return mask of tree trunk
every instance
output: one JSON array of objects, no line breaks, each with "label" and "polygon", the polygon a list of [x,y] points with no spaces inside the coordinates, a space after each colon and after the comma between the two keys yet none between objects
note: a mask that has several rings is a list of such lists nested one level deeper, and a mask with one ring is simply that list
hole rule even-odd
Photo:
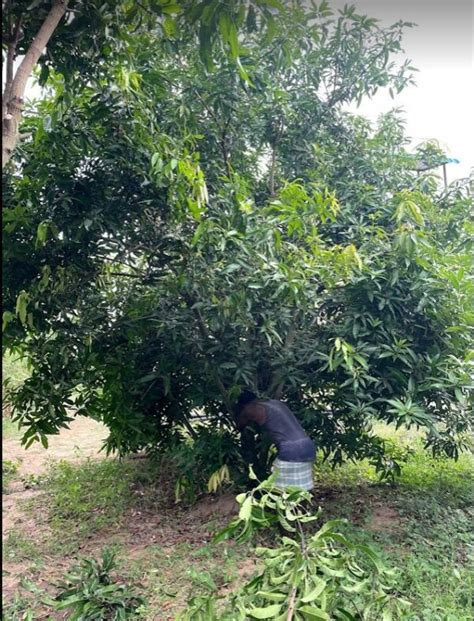
[{"label": "tree trunk", "polygon": [[7,63],[7,79],[3,95],[2,116],[2,170],[8,162],[18,141],[18,130],[21,118],[24,94],[27,82],[33,68],[38,61],[43,51],[66,11],[68,0],[53,0],[51,9],[16,72],[13,79],[11,75],[12,54],[10,53]]}]

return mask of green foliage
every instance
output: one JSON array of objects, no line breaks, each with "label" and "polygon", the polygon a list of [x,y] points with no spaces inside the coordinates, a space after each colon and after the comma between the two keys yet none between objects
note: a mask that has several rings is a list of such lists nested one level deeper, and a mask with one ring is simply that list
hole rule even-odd
[{"label": "green foliage", "polygon": [[34,621],[34,610],[30,605],[30,601],[20,594],[16,594],[14,600],[7,604],[2,605],[2,610],[5,621]]},{"label": "green foliage", "polygon": [[166,469],[171,479],[175,481],[175,502],[192,502],[196,500],[197,495],[205,491],[216,491],[226,482],[239,481],[241,469],[241,460],[235,436],[224,430],[216,431],[200,424],[194,433],[194,437],[184,437],[177,435],[175,439],[159,457],[159,462],[162,468]]},{"label": "green foliage", "polygon": [[69,610],[71,614],[68,618],[77,621],[83,621],[97,619],[115,621],[137,618],[137,609],[144,604],[143,598],[135,593],[129,586],[118,581],[110,574],[116,566],[115,554],[112,550],[105,548],[102,553],[101,561],[91,558],[83,558],[80,563],[67,574],[64,581],[58,585],[58,593],[53,604],[54,610],[58,611]]},{"label": "green foliage", "polygon": [[274,489],[270,478],[257,486],[254,491],[236,497],[240,505],[239,517],[214,538],[216,542],[228,537],[235,537],[237,541],[250,538],[255,530],[279,523],[287,533],[281,540],[280,546],[271,548],[257,548],[256,553],[263,558],[264,566],[262,573],[254,578],[234,595],[225,610],[219,610],[215,595],[192,597],[187,610],[178,618],[191,621],[219,619],[239,620],[251,619],[380,619],[382,614],[391,619],[393,614],[400,614],[409,603],[395,596],[394,572],[387,569],[373,549],[353,542],[335,529],[343,523],[336,520],[327,522],[314,534],[310,535],[303,530],[303,524],[319,519],[302,505],[311,499],[310,493],[297,490],[284,492]]},{"label": "green foliage", "polygon": [[[71,410],[102,420],[110,429],[106,450],[122,453],[165,449],[176,441],[177,428],[192,423],[195,410],[202,411],[209,425],[233,435],[232,404],[243,387],[252,388],[260,397],[283,397],[333,464],[367,455],[384,474],[397,473],[396,462],[385,459],[383,442],[372,432],[373,419],[424,429],[432,451],[456,457],[467,444],[472,424],[472,336],[474,293],[472,274],[472,202],[463,183],[441,191],[429,174],[416,175],[399,114],[384,114],[377,126],[343,113],[340,105],[372,94],[385,85],[399,91],[412,80],[410,64],[397,65],[391,57],[399,51],[404,22],[384,29],[349,6],[336,15],[326,4],[308,7],[302,2],[279,12],[278,29],[268,38],[252,28],[251,5],[219,3],[188,5],[191,17],[223,40],[223,48],[216,44],[209,66],[185,29],[166,41],[161,32],[141,27],[99,67],[100,77],[77,92],[58,71],[49,73],[50,96],[27,111],[23,129],[34,135],[24,142],[4,185],[4,257],[5,346],[23,349],[32,365],[32,374],[12,395],[15,419],[21,424],[26,446],[67,426]],[[268,4],[259,3],[272,31]],[[174,16],[169,4],[160,5],[159,13]],[[224,464],[218,460],[207,478]]]}]

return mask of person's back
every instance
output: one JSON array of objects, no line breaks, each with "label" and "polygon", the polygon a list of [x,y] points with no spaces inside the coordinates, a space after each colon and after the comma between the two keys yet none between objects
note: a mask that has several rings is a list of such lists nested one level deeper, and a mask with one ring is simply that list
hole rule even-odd
[{"label": "person's back", "polygon": [[307,435],[299,422],[291,411],[285,404],[280,401],[274,400],[258,401],[265,409],[266,417],[265,423],[262,426],[263,430],[267,432],[273,442],[277,447],[279,459],[286,461],[313,461],[315,457],[315,450],[313,442]]},{"label": "person's back", "polygon": [[313,487],[312,469],[316,453],[315,445],[305,432],[301,425],[289,408],[282,401],[272,400],[258,400],[251,392],[244,392],[241,396],[235,410],[237,428],[241,431],[250,424],[255,423],[268,435],[277,448],[277,455],[273,468],[279,472],[274,484],[281,488],[294,487],[308,490]]}]

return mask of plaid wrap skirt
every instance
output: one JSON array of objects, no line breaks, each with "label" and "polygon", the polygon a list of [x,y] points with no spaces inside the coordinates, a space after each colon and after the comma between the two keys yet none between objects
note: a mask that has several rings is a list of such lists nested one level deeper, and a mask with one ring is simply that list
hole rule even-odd
[{"label": "plaid wrap skirt", "polygon": [[305,490],[310,490],[314,487],[313,474],[313,462],[293,462],[283,461],[277,458],[276,458],[273,464],[273,473],[276,469],[278,472],[275,482],[275,487],[283,488],[294,487]]}]

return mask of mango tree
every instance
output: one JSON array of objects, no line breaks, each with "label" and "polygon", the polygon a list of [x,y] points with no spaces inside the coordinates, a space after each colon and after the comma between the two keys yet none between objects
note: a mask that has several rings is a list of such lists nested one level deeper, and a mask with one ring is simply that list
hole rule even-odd
[{"label": "mango tree", "polygon": [[444,192],[429,173],[416,174],[416,157],[408,154],[401,117],[395,112],[383,116],[377,126],[343,112],[341,105],[375,93],[381,86],[400,90],[412,80],[409,62],[397,65],[390,56],[400,50],[403,22],[385,29],[350,7],[335,15],[325,3],[310,9],[299,3],[279,17],[280,30],[265,38],[251,29],[238,40],[239,63],[224,49],[215,49],[211,67],[187,35],[175,33],[172,47],[154,32],[138,32],[131,48],[104,64],[101,81],[71,92],[60,73],[51,71],[47,82],[53,94],[27,113],[23,127],[32,134],[5,180],[4,345],[24,353],[31,362],[32,375],[12,396],[15,416],[25,430],[24,443],[43,440],[69,423],[73,412],[103,420],[110,429],[107,449],[122,452],[163,449],[179,437],[182,428],[197,436],[196,415],[236,443],[231,414],[234,401],[243,388],[287,401],[326,455],[336,463],[347,457],[370,457],[386,475],[397,468],[372,430],[376,420],[423,428],[432,450],[455,456],[466,443],[472,424],[472,200],[464,183],[453,184]]}]

